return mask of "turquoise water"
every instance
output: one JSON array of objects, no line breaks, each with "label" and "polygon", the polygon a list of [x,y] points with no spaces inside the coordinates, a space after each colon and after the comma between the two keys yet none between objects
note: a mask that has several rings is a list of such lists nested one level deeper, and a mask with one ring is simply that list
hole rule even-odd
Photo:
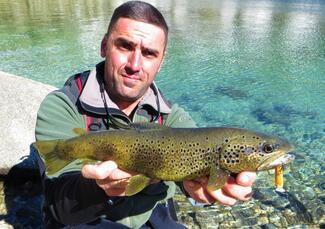
[{"label": "turquoise water", "polygon": [[[216,1],[210,0],[196,1],[166,0],[164,1],[149,1],[158,7],[164,14],[170,26],[170,35],[166,60],[157,80],[158,84],[170,100],[181,105],[188,110],[200,126],[238,126],[276,134],[291,140],[297,147],[297,160],[292,164],[291,173],[287,173],[288,186],[311,211],[315,224],[325,223],[324,216],[317,217],[315,212],[325,213],[324,173],[325,147],[325,23],[325,1],[274,1],[232,0]],[[105,32],[112,10],[123,1],[87,0],[82,1],[74,0],[45,1],[41,0],[25,1],[0,0],[0,70],[54,85],[60,87],[69,75],[91,68],[100,61],[99,50],[101,38]],[[315,194],[311,201],[300,194],[307,190]]]}]

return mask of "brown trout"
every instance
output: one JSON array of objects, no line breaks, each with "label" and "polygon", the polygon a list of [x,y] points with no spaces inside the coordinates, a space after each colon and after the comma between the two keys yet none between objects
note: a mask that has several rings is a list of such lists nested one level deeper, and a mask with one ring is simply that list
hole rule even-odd
[{"label": "brown trout", "polygon": [[140,124],[128,129],[88,133],[80,129],[74,129],[80,136],[65,140],[36,141],[34,145],[45,161],[48,175],[55,173],[74,160],[81,159],[88,162],[92,160],[97,161],[114,160],[121,168],[139,173],[140,174],[131,178],[126,190],[126,195],[132,195],[140,191],[147,186],[152,178],[169,181],[181,181],[187,179],[194,179],[205,175],[209,176],[208,186],[209,190],[216,190],[223,186],[230,173],[238,173],[242,171],[256,171],[272,169],[279,165],[285,164],[293,160],[294,156],[286,153],[294,149],[292,145],[287,141],[278,137],[264,134],[245,129],[216,127],[208,128],[173,128],[152,124]]}]

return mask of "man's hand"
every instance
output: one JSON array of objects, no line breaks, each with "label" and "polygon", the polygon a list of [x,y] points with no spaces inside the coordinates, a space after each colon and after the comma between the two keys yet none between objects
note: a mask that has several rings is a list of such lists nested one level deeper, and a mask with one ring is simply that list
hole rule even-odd
[{"label": "man's hand", "polygon": [[119,169],[117,165],[114,161],[105,161],[95,165],[88,164],[83,166],[81,172],[84,177],[90,179],[95,179],[98,186],[103,189],[108,196],[124,196],[126,187],[128,183],[129,178],[137,174]]},{"label": "man's hand", "polygon": [[246,201],[250,199],[252,195],[252,190],[251,186],[252,186],[256,179],[256,172],[241,172],[235,178],[230,176],[224,186],[220,189],[214,191],[210,191],[207,189],[208,179],[206,176],[197,180],[188,180],[183,182],[184,188],[192,198],[198,202],[205,203],[211,203],[218,202],[224,205],[234,205],[238,199],[239,200]]}]

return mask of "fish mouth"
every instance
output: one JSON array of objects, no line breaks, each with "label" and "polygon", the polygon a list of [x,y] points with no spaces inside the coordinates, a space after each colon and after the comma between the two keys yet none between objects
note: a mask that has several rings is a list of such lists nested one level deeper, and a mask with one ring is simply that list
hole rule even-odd
[{"label": "fish mouth", "polygon": [[278,166],[287,164],[291,162],[295,159],[295,155],[291,154],[294,150],[295,147],[292,144],[288,143],[287,143],[279,150],[273,153],[273,156],[269,157],[258,166],[257,171],[266,170],[272,169]]},{"label": "fish mouth", "polygon": [[263,162],[257,169],[257,171],[266,170],[272,169],[278,166],[287,164],[291,162],[295,159],[295,156],[293,154],[285,153],[280,156],[278,156],[275,158],[271,158]]}]

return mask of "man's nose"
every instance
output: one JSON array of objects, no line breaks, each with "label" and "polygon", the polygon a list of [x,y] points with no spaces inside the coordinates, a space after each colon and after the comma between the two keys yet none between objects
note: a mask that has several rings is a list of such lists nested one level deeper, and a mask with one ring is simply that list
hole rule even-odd
[{"label": "man's nose", "polygon": [[140,50],[135,50],[134,53],[133,51],[129,57],[129,61],[128,66],[132,71],[137,72],[141,70],[142,66],[143,59],[142,58],[142,54]]}]

